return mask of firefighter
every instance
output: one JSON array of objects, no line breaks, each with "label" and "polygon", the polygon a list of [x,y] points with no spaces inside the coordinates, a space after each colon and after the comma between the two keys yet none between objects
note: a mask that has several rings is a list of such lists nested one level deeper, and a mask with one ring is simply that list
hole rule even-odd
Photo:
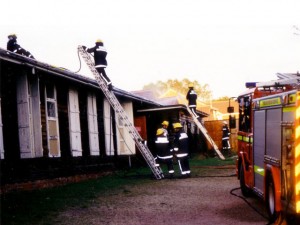
[{"label": "firefighter", "polygon": [[[165,163],[167,166],[168,170],[169,178],[172,178],[174,174],[173,161],[173,156],[170,150],[170,146],[168,138],[164,133],[165,132],[163,128],[159,128],[156,133],[156,139],[155,144],[157,155],[156,159],[156,163]],[[156,166],[159,166],[159,164],[156,164]]]},{"label": "firefighter", "polygon": [[222,137],[222,148],[224,155],[226,152],[229,156],[231,155],[230,146],[230,131],[229,129],[226,121],[223,121],[222,134],[223,132]]},{"label": "firefighter", "polygon": [[17,43],[17,38],[16,34],[12,34],[8,35],[7,51],[8,50],[17,54],[23,55],[28,57],[34,59],[33,55],[28,51],[27,51],[24,49],[18,44]]},{"label": "firefighter", "polygon": [[164,130],[164,135],[167,136],[168,136],[168,128],[169,122],[165,120],[166,121],[163,121],[161,125],[162,125],[162,129]]},{"label": "firefighter", "polygon": [[105,81],[107,85],[109,90],[113,89],[112,88],[112,83],[105,71],[105,69],[107,66],[107,59],[106,61],[107,52],[106,48],[105,48],[102,40],[98,39],[99,40],[96,40],[95,46],[91,48],[87,48],[86,46],[82,46],[84,50],[85,50],[89,53],[93,53],[94,55],[95,67],[99,74],[100,75],[102,76]]},{"label": "firefighter", "polygon": [[194,90],[194,86],[191,82],[188,87],[189,87],[189,91],[187,93],[186,98],[188,101],[188,106],[191,110],[194,116],[198,119],[199,119],[199,114],[198,116],[196,112],[197,100],[197,94]]},{"label": "firefighter", "polygon": [[178,122],[173,124],[174,132],[174,136],[175,136],[173,145],[173,149],[177,159],[182,178],[185,178],[190,177],[190,172],[191,174],[189,163],[189,158],[188,137],[187,135],[182,128],[182,127],[181,123]]}]

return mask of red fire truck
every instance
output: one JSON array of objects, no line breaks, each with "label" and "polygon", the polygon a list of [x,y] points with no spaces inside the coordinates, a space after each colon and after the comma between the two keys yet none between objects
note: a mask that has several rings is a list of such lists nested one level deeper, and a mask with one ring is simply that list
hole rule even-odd
[{"label": "red fire truck", "polygon": [[281,212],[291,212],[296,214],[300,214],[300,74],[277,74],[279,80],[261,83],[247,83],[246,85],[249,89],[238,97],[239,109],[238,153],[238,159],[236,165],[236,170],[240,184],[242,194],[246,197],[253,193],[265,200],[266,206],[271,220],[275,220]]}]

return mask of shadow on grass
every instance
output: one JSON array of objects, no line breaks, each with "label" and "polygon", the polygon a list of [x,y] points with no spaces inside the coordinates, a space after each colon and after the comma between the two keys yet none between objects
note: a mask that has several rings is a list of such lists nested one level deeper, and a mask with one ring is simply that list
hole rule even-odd
[{"label": "shadow on grass", "polygon": [[[99,196],[128,185],[138,185],[155,181],[150,169],[146,167],[134,168],[115,172],[114,174],[92,180],[85,181],[52,188],[30,191],[22,191],[4,194],[1,195],[1,203],[0,207],[1,213],[1,225],[13,225],[42,224],[47,225],[53,224],[53,220],[59,212],[61,212],[68,208],[75,207],[85,208],[92,204],[95,198]],[[191,167],[204,166],[212,166],[233,165],[235,161],[231,159],[223,161],[216,158],[200,159],[202,158],[193,157],[190,161]],[[163,171],[166,172],[165,166],[162,166]]]}]

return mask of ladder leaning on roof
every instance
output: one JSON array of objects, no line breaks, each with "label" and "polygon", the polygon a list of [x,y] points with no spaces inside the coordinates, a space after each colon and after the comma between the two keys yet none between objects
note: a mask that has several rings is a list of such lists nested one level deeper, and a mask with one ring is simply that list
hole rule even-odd
[{"label": "ladder leaning on roof", "polygon": [[102,77],[100,76],[95,67],[94,62],[91,57],[90,54],[85,51],[82,47],[83,46],[78,46],[78,50],[90,69],[94,76],[101,89],[105,95],[107,99],[117,115],[118,115],[119,119],[123,121],[124,125],[127,129],[127,130],[135,142],[136,145],[146,161],[148,165],[151,169],[156,178],[157,179],[161,179],[164,177],[161,168],[156,166],[155,160],[153,156],[147,146],[142,143],[142,138],[133,125],[130,121],[126,113],[114,94],[113,92],[109,91],[108,87]]},{"label": "ladder leaning on roof", "polygon": [[201,131],[206,138],[212,146],[220,159],[225,160],[225,158],[218,148],[218,147],[208,133],[208,132],[205,127],[201,124],[196,116],[192,113],[191,109],[187,106],[186,107],[188,111],[192,117],[194,121],[197,126]]}]

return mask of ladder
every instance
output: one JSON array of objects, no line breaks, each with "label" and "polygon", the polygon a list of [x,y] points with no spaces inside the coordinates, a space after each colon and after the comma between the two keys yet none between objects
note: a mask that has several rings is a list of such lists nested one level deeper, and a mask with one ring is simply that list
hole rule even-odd
[{"label": "ladder", "polygon": [[130,121],[126,113],[114,94],[113,92],[109,91],[108,87],[106,83],[99,73],[97,71],[94,64],[94,60],[92,59],[90,54],[85,51],[82,47],[83,46],[78,46],[78,50],[93,74],[95,78],[101,89],[105,95],[110,104],[119,118],[119,119],[123,121],[124,125],[131,136],[135,142],[136,145],[139,150],[154,174],[156,179],[161,179],[164,177],[161,168],[156,166],[155,160],[153,156],[147,146],[143,144],[142,139],[140,135]]},{"label": "ladder", "polygon": [[208,132],[204,126],[199,122],[197,117],[192,113],[191,109],[187,106],[186,107],[187,109],[191,116],[192,116],[193,120],[197,126],[201,131],[206,138],[212,146],[220,159],[225,160],[225,158],[218,148],[218,147],[208,133]]},{"label": "ladder", "polygon": [[295,88],[295,87],[299,87],[300,83],[300,75],[299,73],[295,74],[289,73],[278,73],[276,74],[278,78],[277,80],[273,80],[265,82],[260,82],[256,83],[256,87],[261,87],[265,88],[270,87],[279,87],[287,85],[289,85]]}]

